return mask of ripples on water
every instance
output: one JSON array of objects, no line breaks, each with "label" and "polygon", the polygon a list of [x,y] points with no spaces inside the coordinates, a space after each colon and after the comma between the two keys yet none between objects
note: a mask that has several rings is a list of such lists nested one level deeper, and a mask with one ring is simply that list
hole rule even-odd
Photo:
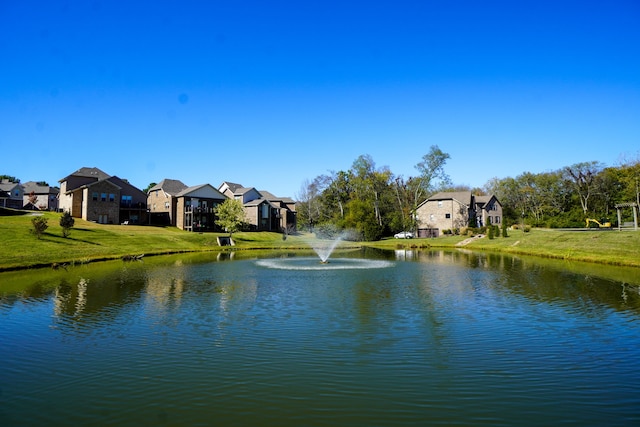
[{"label": "ripples on water", "polygon": [[311,259],[291,258],[152,267],[140,264],[89,279],[71,271],[60,286],[35,297],[3,297],[0,304],[0,425],[10,425],[368,425],[630,425],[639,421],[640,385],[640,303],[637,288],[560,272],[521,266],[507,257],[492,265],[490,258],[447,256],[414,257],[412,261],[341,259],[324,266]]}]

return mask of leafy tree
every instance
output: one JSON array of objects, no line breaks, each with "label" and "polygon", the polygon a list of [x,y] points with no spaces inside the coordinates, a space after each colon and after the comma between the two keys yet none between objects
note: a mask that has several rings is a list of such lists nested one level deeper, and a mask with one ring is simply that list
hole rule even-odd
[{"label": "leafy tree", "polygon": [[34,234],[35,234],[38,239],[41,239],[42,235],[44,232],[48,227],[48,219],[43,216],[36,216],[31,220],[33,227],[34,228],[30,231]]},{"label": "leafy tree", "polygon": [[62,233],[64,238],[66,238],[70,235],[70,231],[71,229],[74,225],[75,221],[74,219],[68,211],[65,211],[61,217],[60,220],[59,224],[62,228]]},{"label": "leafy tree", "polygon": [[217,216],[216,223],[218,225],[228,232],[230,238],[233,233],[238,231],[246,224],[245,213],[241,200],[231,199],[227,199],[214,210]]},{"label": "leafy tree", "polygon": [[450,155],[442,151],[437,145],[430,146],[430,151],[422,157],[422,161],[415,165],[419,173],[414,190],[414,202],[417,204],[422,202],[424,197],[433,189],[435,179],[447,184],[450,180],[448,176],[444,171],[444,166]]},{"label": "leafy tree", "polygon": [[[415,211],[420,203],[424,200],[429,192],[431,192],[434,186],[434,181],[440,180],[442,184],[450,183],[450,179],[444,171],[444,166],[450,157],[448,153],[443,152],[437,145],[432,145],[428,153],[423,156],[421,161],[415,166],[419,173],[418,177],[411,181],[413,193],[413,202],[412,211]],[[417,225],[414,222],[414,229]]]},{"label": "leafy tree", "polygon": [[3,174],[1,175],[0,176],[0,181],[3,180],[5,180],[12,183],[20,183],[20,179],[16,178],[16,177],[4,174]]},{"label": "leafy tree", "polygon": [[148,193],[148,191],[152,188],[158,184],[154,182],[150,182],[152,183],[149,183],[147,187],[144,189],[143,190],[144,193]]},{"label": "leafy tree", "polygon": [[29,193],[28,198],[28,202],[34,206],[36,206],[38,199],[37,195],[33,191]]}]

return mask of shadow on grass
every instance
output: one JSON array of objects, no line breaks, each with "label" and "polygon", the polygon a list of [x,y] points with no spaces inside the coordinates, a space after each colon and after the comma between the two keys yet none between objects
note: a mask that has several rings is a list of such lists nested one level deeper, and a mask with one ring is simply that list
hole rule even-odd
[{"label": "shadow on grass", "polygon": [[[52,233],[45,232],[41,237],[50,237],[45,241],[58,244],[64,244],[68,241],[76,242],[80,242],[92,245],[102,246],[100,243],[90,241],[82,239],[75,238],[70,236],[66,238]],[[39,239],[42,240],[44,239]]]}]

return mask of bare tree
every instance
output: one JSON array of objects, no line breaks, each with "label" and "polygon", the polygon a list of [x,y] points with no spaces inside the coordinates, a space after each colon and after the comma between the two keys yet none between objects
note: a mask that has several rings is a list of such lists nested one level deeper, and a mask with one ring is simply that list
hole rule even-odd
[{"label": "bare tree", "polygon": [[564,168],[565,173],[567,177],[574,185],[578,192],[582,209],[585,214],[588,212],[588,206],[589,198],[593,195],[596,190],[598,174],[603,170],[603,165],[599,162],[595,161],[578,163]]}]

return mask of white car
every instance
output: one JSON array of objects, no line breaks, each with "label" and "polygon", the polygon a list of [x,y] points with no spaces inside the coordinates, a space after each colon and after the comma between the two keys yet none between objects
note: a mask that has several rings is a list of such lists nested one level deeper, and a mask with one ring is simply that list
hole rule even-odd
[{"label": "white car", "polygon": [[394,238],[399,239],[409,239],[414,237],[413,233],[408,231],[404,231],[394,235]]}]

